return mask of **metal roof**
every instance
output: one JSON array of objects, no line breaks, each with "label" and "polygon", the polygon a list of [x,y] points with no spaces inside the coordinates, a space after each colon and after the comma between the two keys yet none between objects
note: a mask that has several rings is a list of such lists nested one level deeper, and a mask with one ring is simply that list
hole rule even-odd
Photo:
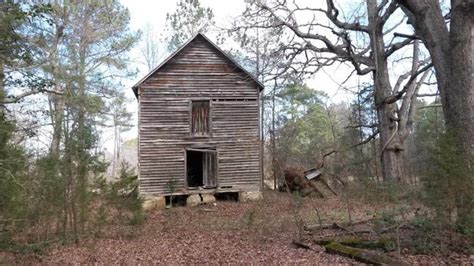
[{"label": "metal roof", "polygon": [[264,89],[264,85],[253,75],[249,72],[233,59],[229,56],[226,53],[210,40],[202,33],[198,32],[185,43],[178,49],[170,55],[162,62],[145,76],[136,83],[132,88],[137,98],[137,90],[139,86],[158,71],[162,67],[169,61],[182,51],[186,47],[195,39],[200,36],[219,52],[222,55],[240,70],[250,77],[259,87],[260,91]]}]

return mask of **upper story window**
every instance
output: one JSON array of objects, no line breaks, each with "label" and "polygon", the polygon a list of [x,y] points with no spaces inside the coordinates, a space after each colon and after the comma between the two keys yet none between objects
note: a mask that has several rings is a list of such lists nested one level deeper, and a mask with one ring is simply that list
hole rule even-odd
[{"label": "upper story window", "polygon": [[197,101],[192,101],[191,120],[191,134],[195,136],[206,136],[210,135],[211,131],[210,126],[211,128],[210,119],[210,100],[199,100]]}]

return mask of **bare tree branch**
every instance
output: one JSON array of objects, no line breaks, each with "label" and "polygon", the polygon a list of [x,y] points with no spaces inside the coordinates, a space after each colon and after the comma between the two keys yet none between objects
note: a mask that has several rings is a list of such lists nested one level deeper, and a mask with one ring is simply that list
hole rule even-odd
[{"label": "bare tree branch", "polygon": [[52,90],[44,89],[38,89],[34,90],[31,90],[15,96],[7,96],[5,100],[2,102],[0,102],[0,104],[10,104],[17,103],[26,97],[41,93],[49,93],[58,95],[62,95],[63,93]]}]

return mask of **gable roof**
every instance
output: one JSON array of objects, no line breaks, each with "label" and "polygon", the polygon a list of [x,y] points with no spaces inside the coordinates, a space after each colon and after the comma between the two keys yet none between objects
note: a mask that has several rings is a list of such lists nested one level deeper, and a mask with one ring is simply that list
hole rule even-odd
[{"label": "gable roof", "polygon": [[211,41],[203,34],[199,32],[192,37],[178,49],[169,56],[162,62],[145,76],[136,83],[132,88],[136,97],[138,96],[137,91],[139,86],[160,70],[165,64],[177,55],[194,40],[199,36],[201,37],[215,49],[220,54],[238,69],[245,73],[249,77],[258,85],[260,91],[264,89],[264,85],[253,75],[249,72],[233,59],[229,56],[215,44]]}]

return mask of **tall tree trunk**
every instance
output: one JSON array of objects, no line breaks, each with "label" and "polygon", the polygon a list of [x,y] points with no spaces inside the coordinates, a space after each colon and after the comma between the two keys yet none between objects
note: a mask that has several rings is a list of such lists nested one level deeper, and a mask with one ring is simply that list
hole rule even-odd
[{"label": "tall tree trunk", "polygon": [[449,133],[454,135],[459,151],[464,159],[461,167],[466,169],[466,172],[463,171],[457,179],[459,191],[457,195],[456,201],[459,223],[463,225],[469,225],[474,228],[474,213],[472,209],[474,205],[474,0],[452,0],[452,14],[449,37],[451,50],[450,62],[450,66],[448,74],[448,82],[445,83],[445,99],[443,109],[446,123],[446,127]]},{"label": "tall tree trunk", "polygon": [[387,61],[385,57],[385,46],[383,38],[383,25],[378,14],[377,0],[367,0],[367,6],[369,26],[370,31],[369,35],[371,48],[375,65],[375,69],[373,73],[376,109],[378,118],[380,137],[379,148],[381,160],[382,174],[385,181],[396,181],[401,180],[403,174],[399,159],[401,150],[398,143],[397,128],[397,123],[395,115],[396,110],[394,104],[384,104],[384,99],[391,95],[392,89],[390,82],[388,71]]},{"label": "tall tree trunk", "polygon": [[64,106],[65,102],[62,94],[57,96],[52,96],[53,108],[52,112],[53,112],[52,118],[53,120],[53,131],[50,149],[50,153],[53,158],[59,158],[60,146],[62,135],[62,127],[64,112]]},{"label": "tall tree trunk", "polygon": [[[0,61],[0,102],[4,102],[6,94],[4,87],[4,82],[5,78],[3,62]],[[0,116],[3,117],[4,111],[4,105],[0,106]]]},{"label": "tall tree trunk", "polygon": [[[276,112],[275,108],[276,100],[276,84],[274,84],[272,94],[272,106],[271,113],[272,111],[271,130],[271,147],[272,167],[274,185],[274,189],[277,190],[278,186],[278,183],[277,176],[279,176],[279,169],[277,164],[276,151],[276,140],[275,135],[276,125],[275,116]],[[277,171],[278,168],[278,173]]]},{"label": "tall tree trunk", "polygon": [[474,43],[474,0],[468,1],[452,0],[452,13],[450,37],[451,57],[451,65],[449,75],[449,81],[445,85],[445,89],[446,107],[443,108],[446,119],[447,128],[459,133],[459,139],[460,149],[467,155],[469,160],[466,161],[468,167],[473,170],[474,144]]},{"label": "tall tree trunk", "polygon": [[[62,133],[65,100],[63,95],[54,95],[54,94],[50,96],[50,100],[52,104],[50,107],[52,123],[53,127],[53,131],[50,148],[50,154],[55,160],[59,159],[60,145],[63,132]],[[63,33],[64,29],[65,20],[64,18],[55,23],[55,27],[56,31],[54,36],[53,43],[51,46],[51,51],[49,55],[49,66],[53,81],[55,84],[55,91],[62,91],[61,82],[62,82],[59,73],[60,69],[59,56],[59,46],[61,41],[63,37]]]},{"label": "tall tree trunk", "polygon": [[80,100],[79,102],[77,122],[78,128],[78,145],[77,150],[78,158],[78,172],[77,170],[78,187],[79,220],[81,228],[81,232],[84,232],[87,208],[87,187],[88,183],[87,170],[88,159],[87,150],[88,142],[91,141],[86,124],[86,112],[85,107],[87,99],[85,91],[86,81],[85,73],[86,49],[84,42],[81,41],[81,45],[79,49],[79,55],[78,96]]},{"label": "tall tree trunk", "polygon": [[[400,107],[398,111],[398,130],[397,134],[399,142],[401,149],[405,150],[405,142],[413,129],[414,119],[416,112],[416,108],[417,94],[420,87],[422,83],[426,78],[430,72],[426,70],[418,82],[416,78],[410,83],[405,85],[409,87],[408,88],[402,100]],[[402,78],[408,77],[416,75],[420,64],[419,57],[419,40],[415,40],[413,43],[413,49],[412,68],[410,72],[405,75],[400,77]],[[404,168],[406,162],[404,153],[397,153],[397,158],[399,162],[400,167]],[[405,181],[409,181],[405,176]]]},{"label": "tall tree trunk", "polygon": [[422,39],[430,54],[434,66],[444,114],[447,132],[454,136],[459,154],[463,159],[461,163],[465,169],[466,174],[460,177],[454,176],[448,177],[457,179],[456,183],[460,190],[456,197],[459,221],[463,223],[474,220],[472,209],[474,202],[473,184],[474,137],[474,74],[474,27],[474,0],[451,0],[451,17],[450,32],[447,26],[438,1],[418,0],[398,0],[414,27],[417,35]]}]

